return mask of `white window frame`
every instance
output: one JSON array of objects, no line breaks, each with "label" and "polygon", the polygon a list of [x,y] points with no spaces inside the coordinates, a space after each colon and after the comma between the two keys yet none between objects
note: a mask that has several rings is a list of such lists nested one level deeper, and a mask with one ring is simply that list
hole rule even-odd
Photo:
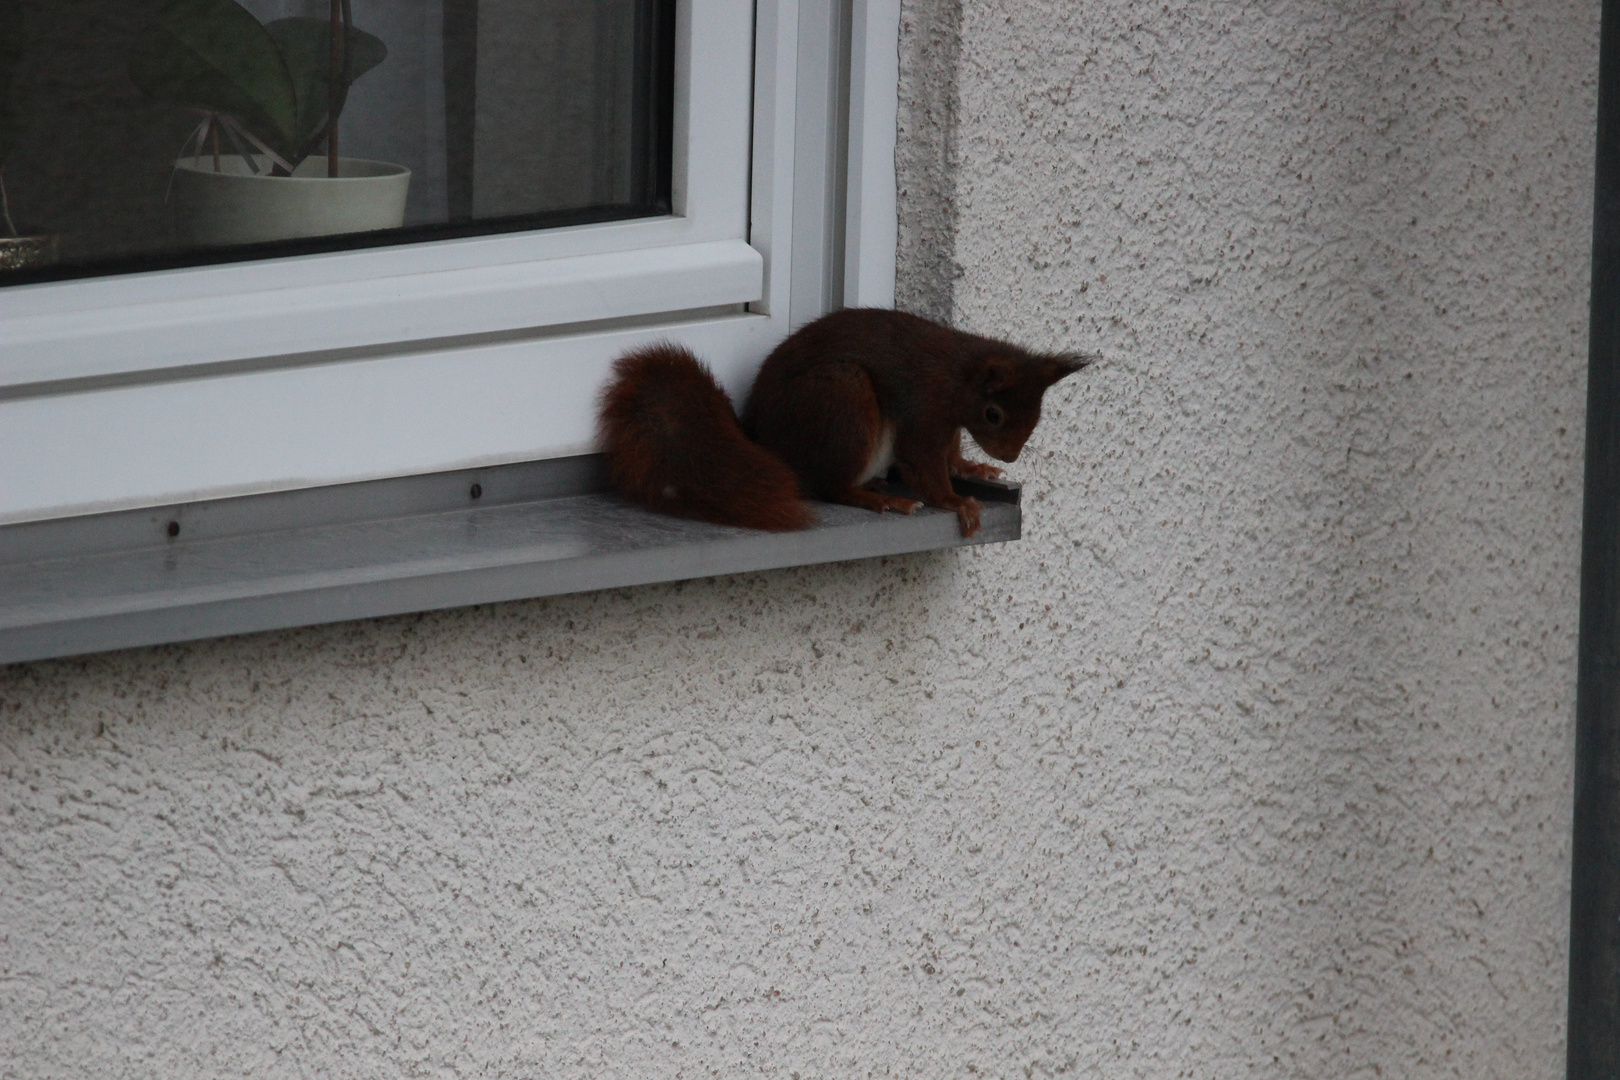
[{"label": "white window frame", "polygon": [[[671,217],[0,289],[0,524],[572,455],[594,449],[594,399],[613,359],[628,348],[658,339],[683,341],[705,357],[734,396],[744,391],[762,357],[791,329],[839,303],[888,306],[894,297],[894,150],[899,0],[679,0]],[[847,46],[849,122],[836,115],[825,58]],[[848,166],[842,184],[813,184],[840,148]]]}]

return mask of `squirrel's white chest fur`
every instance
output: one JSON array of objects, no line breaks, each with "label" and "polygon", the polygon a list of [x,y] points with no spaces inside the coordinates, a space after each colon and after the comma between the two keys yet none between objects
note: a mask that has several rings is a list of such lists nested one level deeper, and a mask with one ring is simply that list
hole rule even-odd
[{"label": "squirrel's white chest fur", "polygon": [[896,430],[893,423],[885,420],[880,425],[878,436],[871,455],[855,484],[858,487],[875,478],[885,476],[894,463],[894,449]]}]

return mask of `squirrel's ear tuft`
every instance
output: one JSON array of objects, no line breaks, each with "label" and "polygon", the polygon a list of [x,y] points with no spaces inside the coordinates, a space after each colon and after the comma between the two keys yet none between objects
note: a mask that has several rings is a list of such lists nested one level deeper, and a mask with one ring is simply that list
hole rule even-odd
[{"label": "squirrel's ear tuft", "polygon": [[1077,353],[1047,354],[1040,359],[1046,382],[1050,385],[1092,364],[1098,358]]},{"label": "squirrel's ear tuft", "polygon": [[1018,377],[1019,373],[1016,361],[1003,356],[992,356],[984,361],[981,373],[981,386],[984,393],[990,395],[998,394],[1019,381]]}]

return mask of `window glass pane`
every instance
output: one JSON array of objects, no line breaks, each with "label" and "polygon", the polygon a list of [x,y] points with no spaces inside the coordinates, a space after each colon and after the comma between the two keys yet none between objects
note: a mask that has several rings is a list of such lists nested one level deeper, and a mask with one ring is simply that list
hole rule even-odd
[{"label": "window glass pane", "polygon": [[0,223],[0,283],[271,256],[668,213],[675,0],[0,0],[0,166],[8,214]]}]

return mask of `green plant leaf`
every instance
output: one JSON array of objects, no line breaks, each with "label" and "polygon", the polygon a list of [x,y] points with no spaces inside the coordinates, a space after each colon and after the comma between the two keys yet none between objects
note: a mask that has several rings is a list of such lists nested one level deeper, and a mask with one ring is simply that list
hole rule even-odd
[{"label": "green plant leaf", "polygon": [[282,54],[263,26],[244,8],[232,0],[166,0],[157,17],[139,36],[129,58],[129,75],[145,94],[161,101],[231,114],[278,153],[287,156],[297,151],[298,116],[297,95]]},{"label": "green plant leaf", "polygon": [[[293,17],[268,22],[264,28],[280,50],[293,83],[297,100],[296,130],[301,156],[309,151],[309,144],[322,130],[329,107],[331,28],[328,20],[304,17]],[[348,66],[351,83],[384,61],[387,55],[386,45],[372,34],[352,28],[346,38],[352,53]]]},{"label": "green plant leaf", "polygon": [[15,145],[20,133],[20,119],[12,92],[12,85],[23,54],[23,24],[21,0],[0,0],[0,166],[4,165]]}]

